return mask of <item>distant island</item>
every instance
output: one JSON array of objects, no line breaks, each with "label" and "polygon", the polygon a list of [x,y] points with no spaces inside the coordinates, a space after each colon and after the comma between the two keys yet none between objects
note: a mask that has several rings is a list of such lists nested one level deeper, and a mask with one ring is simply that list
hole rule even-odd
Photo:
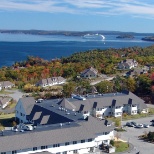
[{"label": "distant island", "polygon": [[115,38],[126,39],[133,39],[135,37],[133,35],[123,34],[125,35],[120,35]]},{"label": "distant island", "polygon": [[147,41],[154,41],[154,36],[148,36],[150,37],[146,37],[142,38],[142,40]]},{"label": "distant island", "polygon": [[[0,33],[17,34],[23,34],[40,35],[56,35],[73,36],[83,36],[87,34],[94,35],[94,34],[107,35],[118,35],[120,36],[116,38],[132,38],[134,34],[135,35],[140,35],[142,36],[146,34],[143,33],[128,32],[114,31],[110,31],[100,30],[84,31],[74,31],[58,30],[0,30]],[[153,35],[153,33],[149,33],[145,35],[147,36],[150,35]]]}]

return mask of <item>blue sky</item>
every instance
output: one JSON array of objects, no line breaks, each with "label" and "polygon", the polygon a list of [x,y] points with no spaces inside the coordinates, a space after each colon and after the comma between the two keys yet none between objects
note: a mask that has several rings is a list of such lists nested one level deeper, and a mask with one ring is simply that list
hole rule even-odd
[{"label": "blue sky", "polygon": [[154,0],[0,0],[0,29],[29,29],[52,30],[68,30],[72,31],[99,30],[127,31],[138,32],[145,32],[154,33]]}]

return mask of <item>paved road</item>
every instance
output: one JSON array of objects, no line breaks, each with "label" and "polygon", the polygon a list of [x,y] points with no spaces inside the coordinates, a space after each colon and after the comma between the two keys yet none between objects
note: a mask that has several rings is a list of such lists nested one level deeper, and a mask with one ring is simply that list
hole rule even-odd
[{"label": "paved road", "polygon": [[[148,134],[149,131],[153,131],[154,133],[154,127],[152,126],[148,127],[150,128],[141,128],[141,129],[130,127],[126,127],[127,132],[123,132],[119,134],[121,134],[121,139],[122,139],[131,143],[135,146],[134,147],[133,151],[129,152],[132,154],[135,154],[140,151],[140,154],[154,154],[154,144],[145,142],[139,139],[138,140],[138,136],[143,135],[145,130]],[[151,124],[150,120],[154,119],[154,117],[149,117],[140,119],[124,121],[122,123],[123,125],[127,123],[125,122],[131,121],[135,121],[136,123],[140,123]],[[128,152],[124,153],[126,154],[126,153],[128,154]]]}]

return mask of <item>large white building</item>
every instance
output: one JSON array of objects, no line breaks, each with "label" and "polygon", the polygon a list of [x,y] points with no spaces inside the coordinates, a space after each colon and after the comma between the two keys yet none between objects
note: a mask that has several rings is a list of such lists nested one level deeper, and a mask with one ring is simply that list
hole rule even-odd
[{"label": "large white building", "polygon": [[[93,115],[97,117],[101,117],[112,116],[116,117],[120,116],[124,113],[132,115],[140,113],[146,113],[148,112],[148,108],[144,101],[137,96],[131,92],[127,91],[123,91],[120,93],[101,94],[93,95],[87,95],[83,97],[77,96],[75,98],[73,94],[72,98],[65,99],[65,103],[61,103],[64,108],[65,106],[66,104],[70,104],[70,109],[72,109],[76,111],[81,112],[85,115]],[[68,106],[68,105],[66,106],[67,108]]]},{"label": "large white building", "polygon": [[[18,102],[16,108],[16,117],[20,122],[25,123],[29,123],[29,122],[33,123],[35,129],[30,131],[23,131],[22,127],[17,127],[16,132],[10,131],[3,131],[0,137],[0,154],[13,154],[17,153],[24,154],[29,154],[43,152],[41,153],[64,154],[70,154],[77,153],[81,154],[86,153],[93,152],[103,143],[109,145],[110,140],[114,138],[114,132],[113,134],[114,127],[110,121],[97,119],[91,116],[84,118],[83,114],[69,109],[70,106],[75,107],[70,104],[66,102],[67,109],[61,106],[65,104],[65,99],[59,100],[47,100],[40,103],[36,102],[32,97],[28,97],[24,98],[20,98]],[[19,125],[22,126],[23,124]]]},{"label": "large white building", "polygon": [[35,129],[31,131],[24,131],[23,133],[22,127],[18,127],[18,132],[14,132],[4,131],[2,137],[0,137],[0,150],[1,154],[12,154],[16,153],[27,154],[36,153],[46,151],[49,153],[60,154],[70,154],[77,153],[81,154],[86,153],[93,152],[102,144],[109,144],[110,140],[114,138],[114,132],[113,134],[114,127],[110,121],[105,120],[101,120],[103,116],[121,116],[122,113],[135,114],[139,112],[148,112],[148,109],[144,101],[132,93],[127,91],[124,91],[121,93],[103,94],[82,96],[72,95],[72,98],[55,99],[51,100],[35,101],[33,97],[20,98],[15,108],[16,112],[16,119],[18,119],[20,123],[32,123],[35,127]]}]

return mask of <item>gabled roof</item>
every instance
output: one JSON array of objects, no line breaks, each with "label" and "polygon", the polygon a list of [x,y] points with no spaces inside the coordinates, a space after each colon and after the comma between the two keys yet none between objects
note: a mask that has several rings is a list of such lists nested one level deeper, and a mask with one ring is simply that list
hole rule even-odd
[{"label": "gabled roof", "polygon": [[98,134],[102,134],[104,132],[108,132],[113,131],[114,127],[113,126],[109,126],[107,127],[104,120],[101,121],[94,118],[90,116],[88,119],[88,121],[83,121],[73,126],[73,124],[68,125],[66,124],[61,127],[60,128],[60,124],[56,129],[55,126],[51,127],[44,127],[44,130],[41,130],[39,131],[36,126],[36,128],[34,131],[21,133],[22,132],[16,132],[15,135],[13,135],[7,136],[4,131],[4,136],[2,137],[0,137],[0,152],[17,150],[20,149],[24,149],[36,147],[39,147],[43,145],[51,145],[55,144],[68,142],[77,141],[85,139],[95,138]]},{"label": "gabled roof", "polygon": [[82,72],[81,71],[81,75],[85,75],[86,74],[91,75],[95,74],[96,76],[98,72],[95,68],[91,67],[87,69]]},{"label": "gabled roof", "polygon": [[65,98],[62,99],[62,100],[58,102],[58,105],[62,106],[64,108],[72,110],[76,108],[76,106],[74,105]]},{"label": "gabled roof", "polygon": [[33,108],[35,103],[35,99],[32,97],[26,97],[24,98],[20,98],[19,101],[21,101],[24,109],[26,113],[26,115],[30,115],[31,112]]},{"label": "gabled roof", "polygon": [[11,100],[11,98],[5,97],[4,98],[0,97],[0,104],[2,104],[3,105]]},{"label": "gabled roof", "polygon": [[68,101],[72,103],[72,104],[76,106],[76,111],[81,110],[81,105],[82,107],[82,111],[89,111],[93,108],[94,104],[98,104],[94,106],[96,106],[96,108],[101,108],[109,106],[123,106],[125,104],[130,104],[128,103],[134,104],[138,104],[140,109],[141,106],[143,108],[147,108],[147,107],[143,100],[139,98],[139,97],[135,95],[131,92],[127,91],[123,91],[122,93],[120,93],[104,94],[100,96],[98,95],[91,95],[86,97],[86,100],[79,100],[71,98],[68,98]]},{"label": "gabled roof", "polygon": [[9,81],[2,81],[4,82],[0,82],[0,84],[2,87],[13,86],[15,85]]}]

